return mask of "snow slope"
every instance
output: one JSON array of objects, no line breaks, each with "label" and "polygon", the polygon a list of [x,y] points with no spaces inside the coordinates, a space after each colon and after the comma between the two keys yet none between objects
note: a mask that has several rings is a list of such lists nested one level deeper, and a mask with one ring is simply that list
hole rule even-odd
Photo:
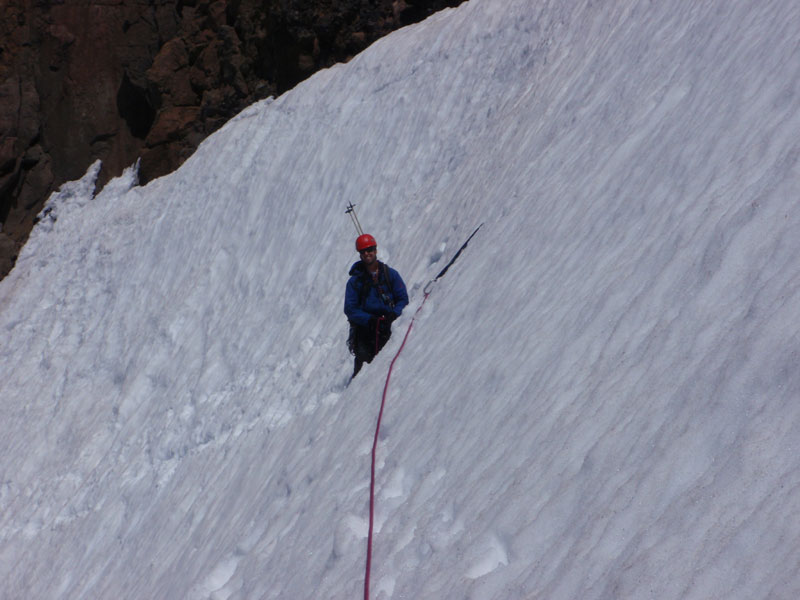
[{"label": "snow slope", "polygon": [[[359,597],[364,579],[371,443],[386,372],[429,282],[479,223],[486,224],[426,301],[394,369],[379,444],[372,598],[435,599],[800,598],[800,91],[800,5],[789,0],[624,2],[473,0],[385,38],[350,62],[318,74],[282,97],[252,106],[210,138],[179,171],[140,188],[134,168],[93,197],[94,169],[54,195],[11,275],[0,286],[0,598],[247,599]],[[351,383],[342,300],[355,235],[343,207],[352,200],[381,257],[401,272],[413,298],[386,350]]]}]

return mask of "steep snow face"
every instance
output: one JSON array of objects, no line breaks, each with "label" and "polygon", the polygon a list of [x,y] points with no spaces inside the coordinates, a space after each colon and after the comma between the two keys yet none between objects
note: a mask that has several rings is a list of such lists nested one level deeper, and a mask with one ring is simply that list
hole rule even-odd
[{"label": "steep snow face", "polygon": [[[352,598],[362,594],[371,443],[386,372],[429,282],[479,222],[486,224],[425,302],[392,375],[379,443],[373,598],[660,598],[794,598],[800,596],[800,210],[800,7],[790,1],[620,2],[473,0],[379,41],[351,62],[318,74],[291,92],[248,109],[204,143],[178,172],[139,188],[134,169],[92,198],[93,172],[55,195],[12,274],[0,283],[0,596],[12,598]],[[378,239],[380,257],[401,271],[413,299],[384,352],[351,383],[342,295],[356,237],[343,208],[355,201],[363,226]]]}]

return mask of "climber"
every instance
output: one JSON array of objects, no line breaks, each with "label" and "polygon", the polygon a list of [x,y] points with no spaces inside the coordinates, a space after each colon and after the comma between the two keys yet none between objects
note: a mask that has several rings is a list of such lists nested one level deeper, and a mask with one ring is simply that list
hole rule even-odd
[{"label": "climber", "polygon": [[364,362],[370,363],[390,338],[391,334],[391,323],[400,315],[409,301],[405,284],[397,271],[377,259],[377,245],[375,239],[370,234],[361,234],[356,241],[356,249],[359,253],[361,259],[351,267],[345,293],[344,311],[350,324],[350,334],[348,340],[348,347],[355,358],[353,377],[359,372]]}]

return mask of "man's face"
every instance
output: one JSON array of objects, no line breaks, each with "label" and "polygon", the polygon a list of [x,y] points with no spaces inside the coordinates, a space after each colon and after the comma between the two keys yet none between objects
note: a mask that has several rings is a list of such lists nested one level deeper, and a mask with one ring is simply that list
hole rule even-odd
[{"label": "man's face", "polygon": [[376,262],[377,258],[377,249],[375,246],[371,246],[360,251],[359,252],[361,260],[366,266],[371,266]]}]

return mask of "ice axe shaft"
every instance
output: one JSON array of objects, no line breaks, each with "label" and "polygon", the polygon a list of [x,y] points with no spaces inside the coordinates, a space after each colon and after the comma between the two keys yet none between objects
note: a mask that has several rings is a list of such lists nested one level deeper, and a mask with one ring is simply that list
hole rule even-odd
[{"label": "ice axe shaft", "polygon": [[363,231],[355,211],[355,205],[350,202],[347,207],[345,213],[349,214],[359,236],[363,235]]}]

